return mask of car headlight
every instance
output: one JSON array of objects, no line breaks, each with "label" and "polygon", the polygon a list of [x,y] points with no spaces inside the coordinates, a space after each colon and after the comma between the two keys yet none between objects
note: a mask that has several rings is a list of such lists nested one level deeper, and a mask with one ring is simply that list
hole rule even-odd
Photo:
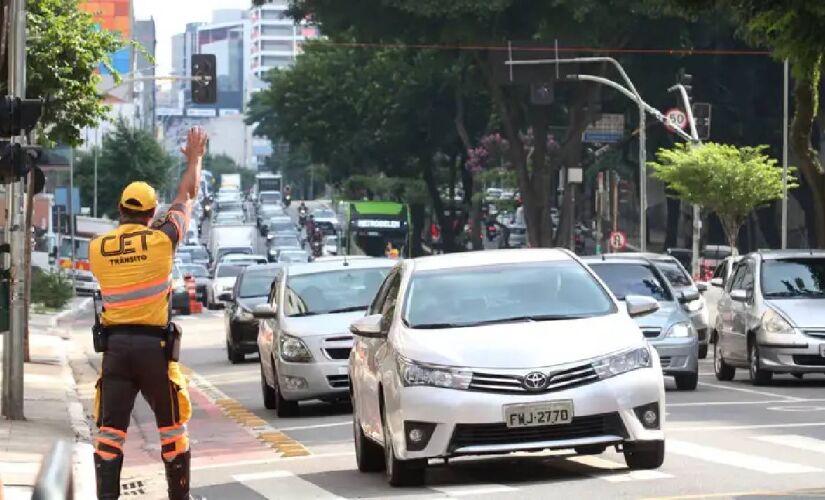
[{"label": "car headlight", "polygon": [[648,347],[641,347],[616,354],[603,357],[593,362],[592,365],[600,379],[605,379],[638,369],[650,367],[652,361],[651,354]]},{"label": "car headlight", "polygon": [[282,333],[279,338],[280,352],[281,359],[288,362],[311,362],[313,358],[307,346],[301,339],[291,336]]},{"label": "car headlight", "polygon": [[692,313],[697,312],[703,309],[704,305],[704,301],[702,299],[698,299],[685,304],[684,305],[685,310]]},{"label": "car headlight", "polygon": [[684,338],[689,337],[693,334],[693,330],[692,326],[688,323],[674,323],[668,330],[666,334],[667,337],[678,338]]},{"label": "car headlight", "polygon": [[398,372],[402,383],[405,387],[416,386],[428,386],[457,389],[468,389],[472,378],[472,371],[448,367],[436,366],[421,364],[398,356],[397,360]]},{"label": "car headlight", "polygon": [[792,325],[772,309],[767,309],[762,318],[762,327],[765,332],[769,334],[788,334],[793,333],[793,329]]}]

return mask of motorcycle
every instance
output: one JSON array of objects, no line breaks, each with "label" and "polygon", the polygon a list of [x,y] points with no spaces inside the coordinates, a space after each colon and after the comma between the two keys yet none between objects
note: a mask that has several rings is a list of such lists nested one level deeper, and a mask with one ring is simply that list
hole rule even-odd
[{"label": "motorcycle", "polygon": [[322,243],[316,240],[311,243],[312,256],[315,258],[318,258],[322,256],[323,246],[322,248]]},{"label": "motorcycle", "polygon": [[291,203],[291,195],[289,194],[287,194],[284,199],[284,206],[288,209]]},{"label": "motorcycle", "polygon": [[497,224],[491,223],[493,222],[487,224],[486,228],[486,232],[488,240],[489,241],[494,241],[498,235],[498,229],[496,225]]}]

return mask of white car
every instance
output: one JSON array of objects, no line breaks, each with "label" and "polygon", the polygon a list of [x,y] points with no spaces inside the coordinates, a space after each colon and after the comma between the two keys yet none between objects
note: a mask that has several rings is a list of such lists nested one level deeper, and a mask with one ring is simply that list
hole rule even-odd
[{"label": "white car", "polygon": [[649,297],[627,296],[622,307],[600,279],[571,253],[563,250],[535,249],[448,254],[403,261],[391,271],[366,315],[351,325],[355,340],[350,358],[355,448],[358,468],[363,472],[385,470],[391,486],[423,484],[428,459],[570,448],[581,454],[599,454],[609,446],[620,448],[630,469],[655,469],[664,462],[664,384],[658,356],[632,318],[657,311],[658,303]]},{"label": "white car", "polygon": [[259,320],[258,348],[261,361],[261,384],[265,408],[276,410],[279,417],[296,416],[299,410],[299,401],[313,399],[333,401],[349,399],[349,381],[347,365],[353,338],[348,329],[351,322],[364,315],[385,277],[396,261],[387,259],[370,259],[345,263],[339,261],[320,264],[291,264],[283,268],[275,290],[271,293],[267,302],[253,308],[253,316]]},{"label": "white car", "polygon": [[236,264],[219,263],[216,267],[212,282],[207,291],[207,308],[211,310],[220,308],[224,306],[224,302],[221,298],[222,294],[231,293],[236,280],[245,266]]}]

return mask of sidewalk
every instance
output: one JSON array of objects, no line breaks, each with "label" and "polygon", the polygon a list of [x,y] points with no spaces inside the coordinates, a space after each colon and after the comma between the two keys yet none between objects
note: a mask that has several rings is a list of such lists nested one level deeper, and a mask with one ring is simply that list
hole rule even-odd
[{"label": "sidewalk", "polygon": [[[49,315],[32,315],[30,326],[30,344],[31,362],[24,365],[24,382],[25,386],[24,413],[26,421],[10,421],[0,418],[0,477],[3,483],[4,500],[28,499],[43,457],[47,454],[54,442],[61,439],[76,443],[74,468],[75,498],[94,498],[94,473],[91,462],[91,451],[88,443],[89,431],[77,396],[74,378],[67,362],[65,342],[57,325],[57,321],[82,306],[82,300],[75,299],[64,313]],[[2,372],[2,358],[0,354],[0,375]]]}]

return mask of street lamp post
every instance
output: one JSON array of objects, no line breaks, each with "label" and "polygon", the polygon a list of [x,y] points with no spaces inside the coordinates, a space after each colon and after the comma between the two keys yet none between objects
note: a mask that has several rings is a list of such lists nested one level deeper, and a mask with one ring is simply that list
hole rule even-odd
[{"label": "street lamp post", "polygon": [[783,174],[782,178],[783,186],[783,193],[781,209],[781,248],[786,250],[788,242],[788,149],[788,144],[789,140],[788,136],[789,102],[789,60],[785,59],[783,65],[783,156],[782,160],[783,164]]}]

